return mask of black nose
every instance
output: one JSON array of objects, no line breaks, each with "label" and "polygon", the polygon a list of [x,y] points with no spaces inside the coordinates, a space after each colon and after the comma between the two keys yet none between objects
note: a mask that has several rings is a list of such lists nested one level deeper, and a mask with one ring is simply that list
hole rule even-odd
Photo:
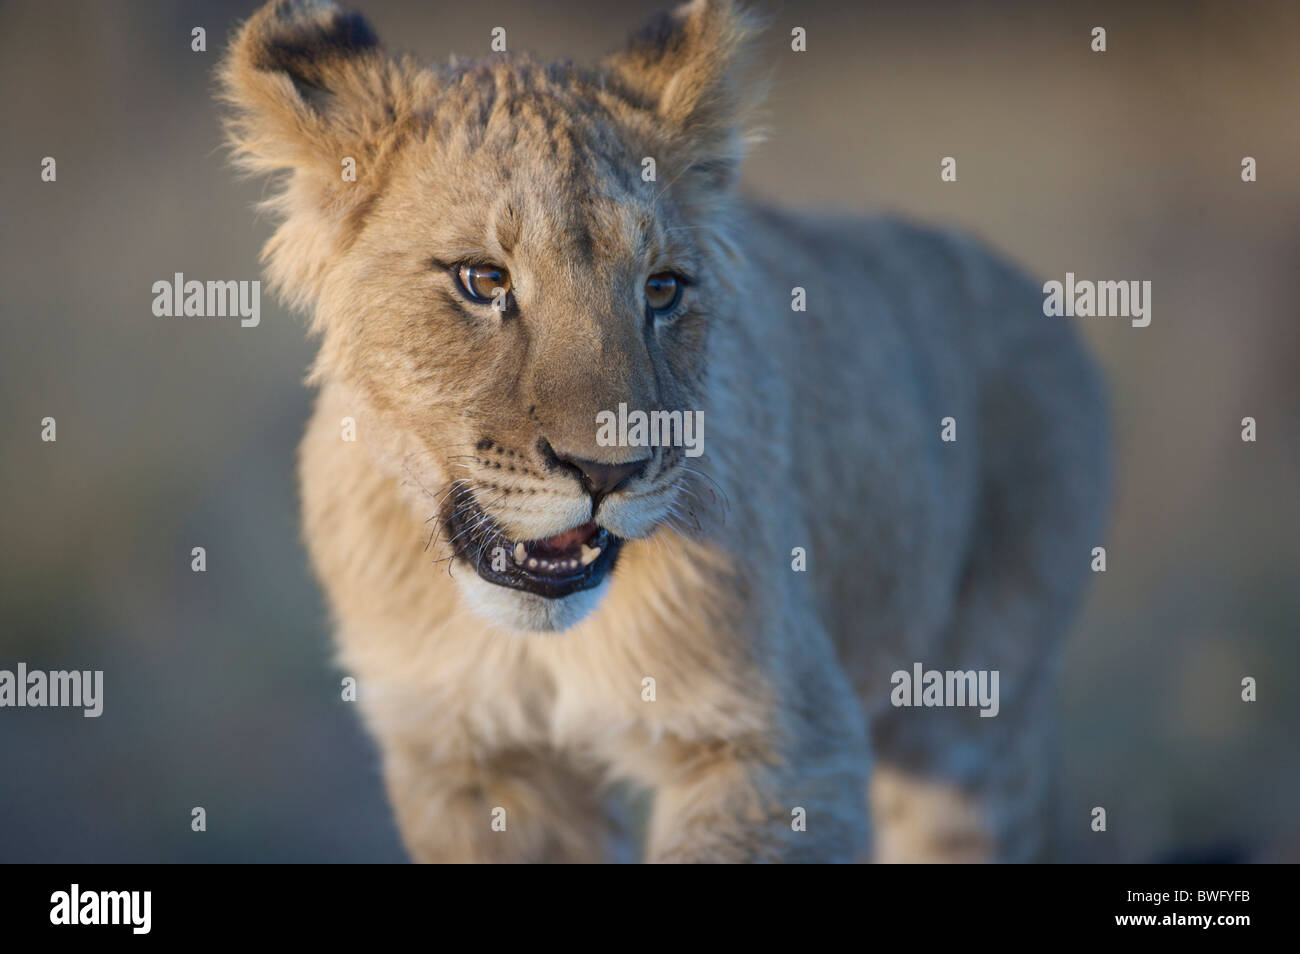
[{"label": "black nose", "polygon": [[648,460],[644,460],[618,464],[607,464],[571,457],[557,453],[556,457],[564,465],[576,470],[584,488],[594,498],[594,504],[598,505],[602,498],[614,492],[624,484],[642,473]]}]

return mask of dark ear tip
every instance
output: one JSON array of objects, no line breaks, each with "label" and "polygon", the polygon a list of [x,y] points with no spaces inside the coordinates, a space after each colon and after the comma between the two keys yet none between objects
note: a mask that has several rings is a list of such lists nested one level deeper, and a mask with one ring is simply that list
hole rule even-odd
[{"label": "dark ear tip", "polygon": [[250,32],[262,42],[256,44],[253,64],[257,69],[295,71],[295,67],[322,59],[351,56],[378,48],[379,39],[361,14],[339,7],[332,3],[309,0],[276,0],[255,18],[263,21],[259,24],[250,21]]},{"label": "dark ear tip", "polygon": [[680,42],[680,22],[672,10],[662,10],[653,14],[638,28],[631,33],[626,45],[628,49],[644,53],[648,55],[663,54],[676,42]]},{"label": "dark ear tip", "polygon": [[342,49],[357,51],[372,49],[379,46],[379,39],[363,16],[356,11],[339,9],[335,14],[330,35],[335,44]]}]

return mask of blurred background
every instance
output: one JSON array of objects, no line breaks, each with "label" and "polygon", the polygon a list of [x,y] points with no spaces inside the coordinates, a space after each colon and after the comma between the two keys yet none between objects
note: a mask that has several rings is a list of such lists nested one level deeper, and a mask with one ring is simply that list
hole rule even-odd
[{"label": "blurred background", "polygon": [[[771,16],[769,137],[746,166],[749,189],[804,208],[883,210],[972,230],[1044,278],[1151,279],[1154,320],[1143,330],[1117,319],[1077,319],[1111,379],[1119,466],[1106,574],[1098,574],[1064,664],[1061,833],[1076,859],[1129,861],[1184,857],[1300,859],[1300,640],[1300,463],[1297,280],[1300,276],[1300,6],[1290,2],[1042,3],[764,4]],[[4,227],[0,275],[0,668],[104,669],[104,716],[86,720],[77,709],[0,709],[0,861],[402,861],[376,759],[332,667],[327,615],[299,541],[293,453],[310,408],[301,380],[312,354],[302,320],[263,296],[261,327],[242,329],[237,320],[175,321],[153,317],[151,284],[179,272],[198,279],[262,279],[257,254],[271,227],[251,210],[264,184],[237,180],[224,158],[211,74],[230,30],[256,2],[25,2],[0,4],[0,193]],[[619,43],[658,3],[353,0],[388,44],[432,60],[485,54],[492,26],[506,26],[511,48],[588,62]],[[808,52],[789,51],[790,27],[807,28]],[[1089,810],[1106,806],[1109,831],[1091,833]],[[957,158],[958,182],[939,181],[941,157]],[[39,181],[42,157],[57,158],[57,183]],[[1258,702],[1240,701],[1242,677],[1258,679]],[[1258,182],[1241,182],[1242,156],[1257,158]],[[1258,419],[1258,442],[1241,442],[1242,417]],[[190,832],[191,807],[207,809],[207,832]],[[1092,27],[1106,27],[1108,52],[1090,51]],[[207,573],[190,571],[193,546],[207,548]],[[207,29],[207,53],[190,52],[193,27]],[[39,439],[44,416],[57,418],[57,443]]]}]

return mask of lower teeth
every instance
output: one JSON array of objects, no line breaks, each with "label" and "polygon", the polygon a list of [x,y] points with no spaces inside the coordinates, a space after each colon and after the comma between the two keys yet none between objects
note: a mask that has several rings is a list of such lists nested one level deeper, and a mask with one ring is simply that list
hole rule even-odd
[{"label": "lower teeth", "polygon": [[594,562],[601,554],[601,547],[590,547],[585,544],[581,545],[579,558],[569,559],[549,560],[545,558],[530,557],[524,543],[518,541],[513,550],[513,557],[516,564],[522,566],[545,573],[552,573],[564,570],[574,570],[580,566],[585,567]]},{"label": "lower teeth", "polygon": [[535,556],[528,556],[528,552],[522,543],[515,543],[515,564],[544,573],[553,573],[567,569],[576,569],[580,567],[590,567],[601,554],[601,548],[597,547],[582,546],[582,553],[580,558],[571,560],[549,560]]}]

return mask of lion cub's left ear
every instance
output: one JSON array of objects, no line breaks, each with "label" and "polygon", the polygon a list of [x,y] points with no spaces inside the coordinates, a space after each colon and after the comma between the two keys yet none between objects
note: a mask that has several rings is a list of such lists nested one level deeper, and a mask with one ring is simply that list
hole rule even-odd
[{"label": "lion cub's left ear", "polygon": [[752,126],[755,111],[762,101],[767,84],[753,74],[754,42],[762,27],[759,18],[730,0],[694,0],[671,11],[657,15],[632,36],[626,48],[607,57],[602,65],[611,83],[632,104],[651,113],[675,161],[713,186],[726,188],[735,181],[746,143],[755,136]]},{"label": "lion cub's left ear", "polygon": [[315,0],[276,0],[263,7],[240,28],[220,69],[221,98],[231,109],[226,125],[238,165],[255,174],[288,172],[286,187],[269,203],[285,220],[265,250],[272,279],[295,304],[308,305],[316,293],[329,256],[346,245],[374,195],[382,186],[385,162],[402,140],[420,102],[427,102],[433,77],[410,63],[395,61],[383,52],[375,35],[361,15]]}]

